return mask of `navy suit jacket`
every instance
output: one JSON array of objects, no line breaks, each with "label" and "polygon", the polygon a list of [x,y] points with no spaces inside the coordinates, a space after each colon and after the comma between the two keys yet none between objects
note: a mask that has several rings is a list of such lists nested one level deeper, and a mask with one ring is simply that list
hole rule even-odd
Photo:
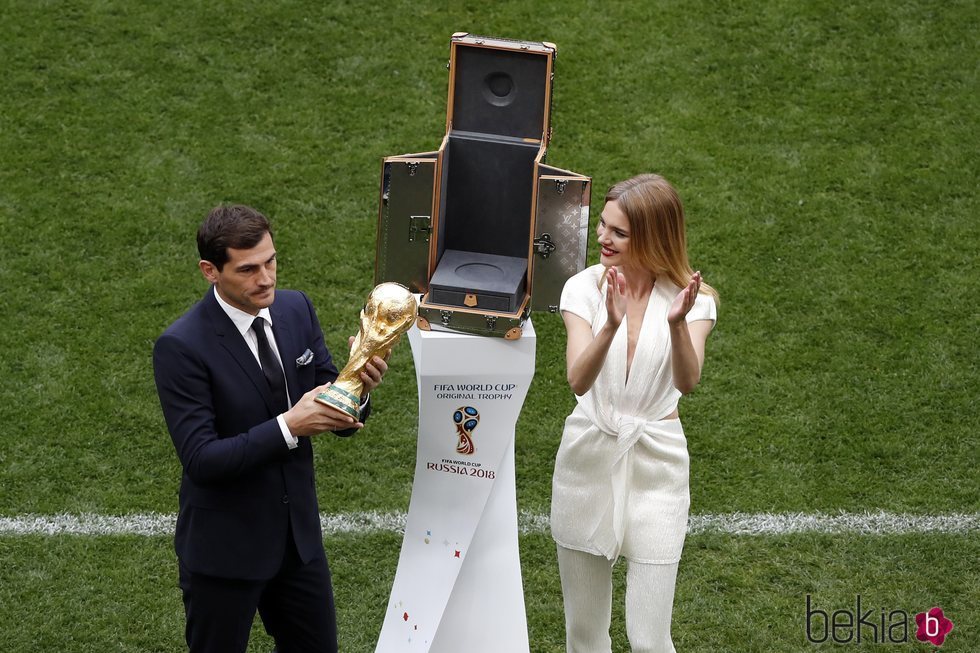
[{"label": "navy suit jacket", "polygon": [[[175,541],[177,556],[189,571],[219,577],[257,580],[271,578],[281,566],[290,528],[303,563],[324,556],[314,479],[313,456],[310,438],[300,436],[298,448],[288,449],[276,418],[281,410],[274,408],[267,381],[248,345],[210,291],[162,334],[153,347],[154,375],[166,422],[183,469]],[[325,345],[315,310],[304,293],[279,289],[270,308],[273,330],[285,373],[291,402],[295,404],[304,393],[337,377],[338,372]],[[298,361],[308,349],[314,354],[306,365]]]}]

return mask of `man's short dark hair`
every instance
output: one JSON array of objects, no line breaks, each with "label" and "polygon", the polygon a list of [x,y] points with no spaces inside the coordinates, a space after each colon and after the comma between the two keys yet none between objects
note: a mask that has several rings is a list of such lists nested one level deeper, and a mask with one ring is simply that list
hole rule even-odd
[{"label": "man's short dark hair", "polygon": [[227,248],[240,249],[248,249],[257,246],[267,232],[272,237],[271,227],[267,218],[255,209],[244,205],[219,205],[210,211],[198,230],[197,237],[198,248],[201,259],[209,261],[220,271],[229,259]]}]

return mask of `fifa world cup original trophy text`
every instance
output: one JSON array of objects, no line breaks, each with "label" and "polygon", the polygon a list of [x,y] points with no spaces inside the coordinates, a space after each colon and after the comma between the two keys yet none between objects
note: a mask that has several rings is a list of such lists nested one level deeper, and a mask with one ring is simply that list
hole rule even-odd
[{"label": "fifa world cup original trophy text", "polygon": [[357,420],[359,415],[363,383],[359,375],[373,356],[386,357],[404,332],[408,330],[416,320],[418,308],[415,296],[402,285],[390,282],[377,285],[369,295],[366,303],[360,314],[360,329],[351,347],[350,358],[334,383],[326,390],[315,397],[316,401],[339,411]]}]

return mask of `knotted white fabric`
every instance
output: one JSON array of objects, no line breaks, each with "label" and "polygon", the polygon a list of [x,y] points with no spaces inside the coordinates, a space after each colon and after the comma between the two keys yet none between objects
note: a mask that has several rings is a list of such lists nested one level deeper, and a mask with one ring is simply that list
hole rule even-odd
[{"label": "knotted white fabric", "polygon": [[612,515],[614,542],[612,548],[608,546],[600,546],[605,556],[611,560],[615,560],[618,556],[623,542],[625,525],[624,520],[625,507],[628,501],[628,496],[633,468],[631,464],[630,455],[637,440],[646,432],[647,420],[630,416],[621,416],[619,423],[619,430],[617,435],[616,450],[611,473],[612,497]]},{"label": "knotted white fabric", "polygon": [[651,420],[623,415],[616,433],[604,433],[578,409],[566,421],[566,432],[556,463],[552,508],[552,532],[557,542],[569,548],[590,552],[614,560],[621,554],[637,562],[665,564],[679,561],[686,530],[689,503],[688,480],[688,455],[683,431],[679,419]]},{"label": "knotted white fabric", "polygon": [[[662,419],[675,411],[681,393],[673,387],[669,330],[666,319],[670,305],[680,289],[659,279],[650,297],[627,377],[627,324],[625,320],[615,335],[593,388],[579,398],[574,412],[566,419],[562,441],[556,459],[552,501],[552,533],[557,543],[569,548],[602,555],[614,561],[620,554],[641,563],[672,563],[679,560],[686,529],[689,502],[687,446],[679,419]],[[588,320],[596,334],[606,322],[605,289],[599,282],[605,269],[602,265],[590,267],[568,281],[560,308]],[[710,296],[700,294],[687,320],[715,319],[715,305]]]}]

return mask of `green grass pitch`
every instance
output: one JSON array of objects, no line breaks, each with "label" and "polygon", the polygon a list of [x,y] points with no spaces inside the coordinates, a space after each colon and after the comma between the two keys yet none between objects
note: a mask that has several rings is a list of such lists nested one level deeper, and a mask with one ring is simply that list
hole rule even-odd
[{"label": "green grass pitch", "polygon": [[[280,286],[305,289],[316,303],[329,347],[341,353],[372,282],[380,161],[385,155],[436,149],[444,131],[449,37],[456,30],[558,44],[549,163],[594,176],[593,217],[609,184],[642,171],[659,171],[675,184],[685,202],[692,262],[721,293],[720,322],[709,340],[703,384],[680,404],[692,458],[692,513],[855,513],[880,510],[920,515],[980,512],[978,372],[978,79],[980,13],[970,1],[609,1],[176,2],[8,0],[0,9],[0,290],[5,318],[0,334],[0,516],[94,513],[114,515],[176,511],[179,467],[163,423],[152,380],[150,350],[158,333],[204,293],[193,237],[202,216],[219,201],[251,203],[272,218],[281,255]],[[809,644],[805,634],[805,596],[826,611],[852,607],[858,593],[869,608],[917,612],[939,604],[956,625],[942,651],[980,651],[980,539],[968,534],[765,536],[689,535],[679,574],[673,632],[678,651],[932,650],[927,645]],[[4,535],[0,535],[0,651],[181,651],[183,619],[171,541],[166,537]],[[404,343],[396,351],[367,429],[353,440],[321,438],[315,444],[323,511],[405,511],[411,490],[417,410],[412,356]],[[557,316],[536,316],[537,372],[516,433],[519,508],[546,514],[561,423],[574,403],[564,378],[564,333]],[[394,532],[326,536],[338,599],[342,651],[373,652],[401,542]],[[563,651],[563,619],[553,544],[545,532],[520,537],[528,620],[533,653]],[[628,650],[619,605],[612,630],[615,650]],[[272,643],[257,624],[251,650],[268,652]]]}]

